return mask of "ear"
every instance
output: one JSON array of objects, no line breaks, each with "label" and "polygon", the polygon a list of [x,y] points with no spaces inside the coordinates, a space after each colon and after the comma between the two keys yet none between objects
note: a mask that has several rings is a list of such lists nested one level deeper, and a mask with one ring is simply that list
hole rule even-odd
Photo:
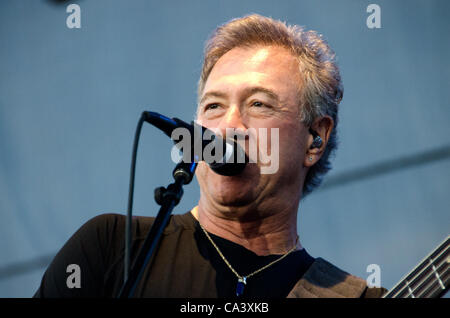
[{"label": "ear", "polygon": [[310,128],[322,139],[322,143],[319,147],[310,149],[312,144],[313,144],[314,138],[313,134],[309,134],[307,143],[307,147],[305,156],[304,160],[304,164],[306,167],[310,167],[317,163],[320,159],[323,154],[328,142],[329,138],[334,127],[334,121],[330,116],[326,115],[325,116],[317,118],[313,123]]}]

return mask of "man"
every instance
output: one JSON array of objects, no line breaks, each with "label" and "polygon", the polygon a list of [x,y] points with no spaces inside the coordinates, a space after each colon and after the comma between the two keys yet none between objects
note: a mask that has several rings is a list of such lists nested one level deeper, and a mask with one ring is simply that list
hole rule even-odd
[{"label": "man", "polygon": [[[138,284],[134,296],[139,297],[347,297],[380,297],[385,290],[367,287],[364,280],[348,274],[322,259],[310,256],[302,246],[297,233],[297,213],[301,198],[320,184],[321,176],[329,170],[329,156],[336,146],[336,131],[338,107],[343,91],[340,77],[332,51],[319,35],[258,15],[252,15],[230,22],[218,28],[207,43],[203,68],[199,83],[197,119],[202,125],[225,134],[228,127],[244,133],[250,129],[267,129],[269,149],[278,149],[277,168],[273,173],[261,173],[267,163],[259,161],[248,165],[242,173],[236,176],[220,176],[201,161],[196,172],[201,191],[198,205],[186,214],[173,216],[164,232],[158,251]],[[64,246],[45,273],[36,297],[116,296],[122,284],[124,246],[123,242],[124,216],[110,214],[96,217],[85,224]],[[136,217],[133,224],[132,257],[136,255],[154,219],[147,217]],[[78,264],[81,274],[79,288],[68,288],[66,267],[70,264]],[[273,145],[271,136],[272,128],[278,129],[279,136]]]}]

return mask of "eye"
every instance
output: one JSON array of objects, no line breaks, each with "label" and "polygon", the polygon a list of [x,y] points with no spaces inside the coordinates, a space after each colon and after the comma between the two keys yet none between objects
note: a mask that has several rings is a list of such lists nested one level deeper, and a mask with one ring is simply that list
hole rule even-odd
[{"label": "eye", "polygon": [[269,104],[267,104],[263,102],[256,100],[257,101],[252,101],[250,104],[251,107],[257,108],[261,108],[267,110],[274,108]]},{"label": "eye", "polygon": [[212,104],[208,104],[204,107],[204,111],[211,110],[219,108],[219,104],[215,103],[210,103]]}]

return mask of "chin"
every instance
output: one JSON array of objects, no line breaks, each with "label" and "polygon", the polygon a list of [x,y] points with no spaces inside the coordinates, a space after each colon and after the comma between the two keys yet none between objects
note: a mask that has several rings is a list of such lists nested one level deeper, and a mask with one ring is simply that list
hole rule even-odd
[{"label": "chin", "polygon": [[251,191],[240,191],[233,190],[229,191],[223,191],[221,192],[216,194],[217,202],[224,206],[234,207],[238,207],[247,206],[255,201],[255,197],[253,192]]},{"label": "chin", "polygon": [[201,162],[197,170],[197,179],[201,188],[210,196],[214,197],[214,201],[225,206],[235,207],[248,205],[255,201],[258,191],[260,180],[259,168],[254,164],[248,164],[244,171],[240,174],[235,176],[223,176],[214,172],[205,164]]},{"label": "chin", "polygon": [[259,181],[259,177],[251,171],[250,167],[247,167],[242,174],[235,176],[221,176],[211,171],[211,174],[207,183],[211,193],[213,194],[217,201],[226,206],[245,206],[255,201],[257,194]]}]

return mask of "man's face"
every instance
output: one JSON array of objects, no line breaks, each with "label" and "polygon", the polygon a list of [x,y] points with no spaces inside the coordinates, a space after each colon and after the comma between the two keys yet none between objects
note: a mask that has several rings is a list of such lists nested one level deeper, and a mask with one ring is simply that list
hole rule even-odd
[{"label": "man's face", "polygon": [[201,191],[201,200],[207,200],[208,204],[233,209],[244,206],[249,207],[270,206],[280,200],[299,201],[306,169],[303,164],[305,160],[308,130],[300,120],[299,93],[302,79],[296,58],[284,48],[272,46],[262,46],[250,48],[234,48],[220,58],[209,75],[200,99],[197,121],[206,127],[221,132],[224,137],[226,128],[240,129],[245,131],[249,128],[267,128],[267,143],[269,150],[278,148],[271,141],[271,128],[279,128],[278,156],[271,155],[272,159],[278,157],[279,162],[277,171],[269,174],[261,173],[262,163],[248,164],[243,173],[237,176],[229,177],[216,174],[203,161],[199,165],[196,173]]}]

